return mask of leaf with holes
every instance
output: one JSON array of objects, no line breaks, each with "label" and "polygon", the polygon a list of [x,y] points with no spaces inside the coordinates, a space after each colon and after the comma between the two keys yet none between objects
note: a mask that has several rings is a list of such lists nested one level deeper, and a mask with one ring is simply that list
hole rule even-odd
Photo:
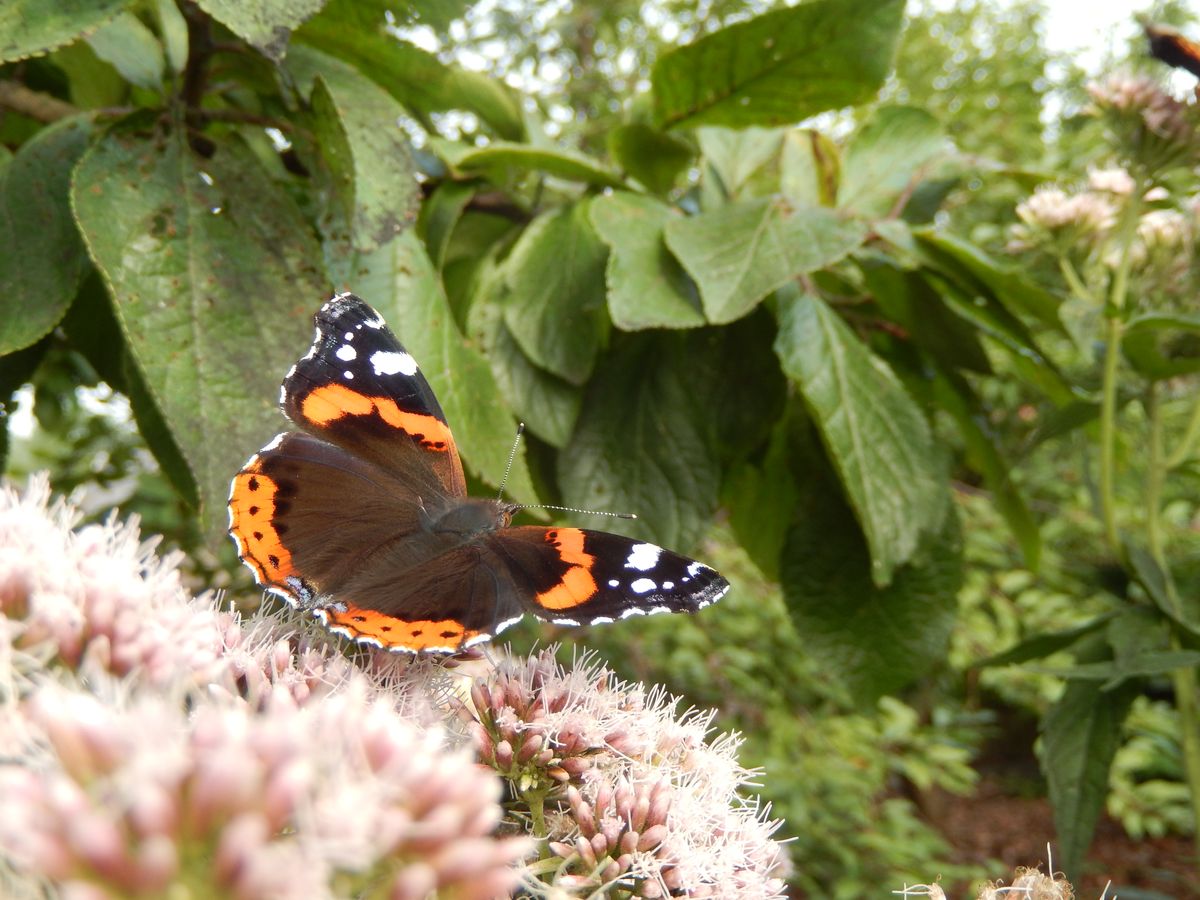
[{"label": "leaf with holes", "polygon": [[317,266],[321,254],[301,213],[282,188],[261,169],[252,153],[236,141],[225,143],[211,159],[195,156],[180,131],[161,138],[139,133],[133,124],[108,132],[79,162],[73,184],[74,208],[90,252],[107,283],[139,373],[197,481],[209,527],[221,525],[230,474],[284,422],[275,407],[282,376],[310,341],[312,313],[329,291]]},{"label": "leaf with holes", "polygon": [[65,45],[82,36],[94,32],[128,5],[128,0],[6,0],[0,7],[0,62],[7,62],[26,58]]}]

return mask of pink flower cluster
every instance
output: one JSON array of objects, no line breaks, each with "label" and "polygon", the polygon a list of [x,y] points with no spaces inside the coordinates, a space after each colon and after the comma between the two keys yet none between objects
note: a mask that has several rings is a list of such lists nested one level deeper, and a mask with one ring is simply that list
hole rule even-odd
[{"label": "pink flower cluster", "polygon": [[[131,523],[83,527],[68,504],[51,502],[45,480],[35,480],[25,495],[0,487],[0,884],[32,897],[47,888],[67,898],[178,896],[305,898],[348,896],[494,898],[522,888],[540,896],[783,897],[787,864],[768,813],[741,795],[752,774],[737,764],[737,736],[709,737],[712,714],[677,713],[678,701],[660,690],[624,683],[587,658],[562,668],[550,651],[497,665],[475,654],[486,673],[470,683],[446,661],[358,653],[354,662],[338,652],[338,645],[299,613],[241,618],[183,590],[174,558],[158,559]],[[516,800],[502,809],[500,776],[507,780]],[[466,721],[473,742],[446,724]]]},{"label": "pink flower cluster", "polygon": [[307,898],[355,894],[373,886],[393,898],[425,898],[434,890],[482,900],[506,894],[517,880],[513,864],[529,849],[524,839],[494,837],[501,816],[498,779],[474,764],[467,750],[448,750],[442,734],[399,717],[383,697],[370,698],[362,688],[340,691],[304,707],[280,689],[257,710],[242,701],[201,699],[192,711],[170,699],[142,696],[114,703],[48,683],[0,719],[0,731],[22,735],[21,766],[0,767],[0,846],[18,869],[48,878],[71,897],[160,896],[185,887],[192,896]]},{"label": "pink flower cluster", "polygon": [[479,900],[506,895],[520,877],[519,861],[530,849],[526,838],[501,836],[500,780],[442,727],[434,701],[446,693],[447,674],[430,661],[406,664],[392,657],[359,669],[318,633],[276,616],[245,621],[183,591],[174,559],[157,559],[133,526],[110,522],[73,531],[78,515],[63,502],[51,503],[45,480],[36,480],[25,494],[0,488],[0,696],[7,698],[0,714],[0,884],[20,886],[31,896],[46,882],[67,897],[147,896],[322,897],[377,892],[398,898],[425,898],[432,892]]},{"label": "pink flower cluster", "polygon": [[1192,165],[1200,156],[1200,142],[1197,135],[1197,111],[1195,105],[1182,102],[1166,93],[1155,81],[1145,76],[1114,74],[1102,82],[1089,84],[1088,90],[1097,110],[1106,119],[1119,151],[1134,165],[1153,175],[1176,165]]},{"label": "pink flower cluster", "polygon": [[551,649],[529,658],[504,662],[472,687],[472,707],[464,711],[482,760],[510,780],[515,793],[526,802],[534,834],[545,834],[549,855],[561,861],[549,874],[555,888],[586,896],[611,884],[642,898],[668,896],[766,898],[783,896],[787,862],[780,846],[771,836],[779,823],[739,793],[752,775],[737,763],[738,737],[727,735],[708,741],[712,714],[677,714],[678,700],[661,691],[620,682],[611,671],[584,658],[568,668],[558,665]]}]

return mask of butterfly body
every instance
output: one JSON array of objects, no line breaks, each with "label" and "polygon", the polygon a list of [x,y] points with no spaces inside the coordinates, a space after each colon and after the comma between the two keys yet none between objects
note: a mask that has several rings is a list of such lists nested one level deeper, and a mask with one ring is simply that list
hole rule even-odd
[{"label": "butterfly body", "polygon": [[317,313],[314,345],[283,379],[281,406],[298,430],[283,432],[250,458],[233,479],[229,501],[230,531],[241,557],[261,585],[321,619],[329,628],[354,640],[404,652],[452,652],[486,641],[528,613],[563,624],[588,624],[656,612],[693,611],[718,600],[729,586],[712,568],[654,545],[610,533],[573,528],[510,525],[516,504],[467,496],[459,454],[441,408],[415,362],[372,308],[352,294],[334,297]]}]

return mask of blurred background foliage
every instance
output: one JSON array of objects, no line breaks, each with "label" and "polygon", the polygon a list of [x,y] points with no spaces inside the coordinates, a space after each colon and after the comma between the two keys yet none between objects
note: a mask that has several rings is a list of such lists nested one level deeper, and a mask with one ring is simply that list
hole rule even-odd
[{"label": "blurred background foliage", "polygon": [[[673,126],[664,57],[780,7],[718,0],[333,2],[298,30],[290,52],[222,17],[219,3],[109,2],[83,40],[68,28],[36,53],[9,52],[34,4],[0,16],[6,61],[0,69],[0,165],[11,167],[52,122],[85,121],[93,166],[106,128],[115,167],[137,165],[141,144],[186,134],[176,152],[202,160],[236,144],[307,222],[312,272],[287,279],[354,290],[385,309],[410,348],[430,315],[488,364],[469,389],[532,423],[515,491],[602,509],[669,505],[678,521],[649,520],[655,538],[699,551],[735,583],[730,597],[698,618],[623,622],[581,636],[526,622],[512,637],[517,649],[560,637],[594,647],[624,675],[665,685],[747,735],[745,754],[792,840],[796,896],[853,898],[940,875],[948,888],[1038,861],[971,855],[947,825],[946,804],[969,810],[988,787],[1011,797],[1051,798],[1069,872],[1101,886],[1117,859],[1084,861],[1102,807],[1129,837],[1181,855],[1195,829],[1195,789],[1189,793],[1179,669],[1194,682],[1194,659],[1125,671],[1078,668],[1120,663],[1139,621],[1147,626],[1139,653],[1196,653],[1195,608],[1176,615],[1154,596],[1158,579],[1188,598],[1200,587],[1193,461],[1175,466],[1150,517],[1168,534],[1152,566],[1105,533],[1099,454],[1104,342],[1098,317],[1116,270],[1095,250],[1093,302],[1064,280],[1060,254],[1021,234],[1018,207],[1040,183],[1082,184],[1091,169],[1127,163],[1085,87],[1094,74],[1046,47],[1039,2],[908,4],[891,69],[858,100],[816,106],[802,117]],[[158,363],[129,324],[135,286],[92,231],[76,169],[74,211],[90,248],[52,326],[0,358],[8,478],[45,469],[95,517],[133,514],[188,555],[194,589],[228,588],[235,603],[257,602],[229,544],[214,537],[222,500],[201,470],[232,471],[258,444],[240,431],[225,457],[196,463],[196,439],[152,372]],[[1114,495],[1118,516],[1133,533],[1148,526],[1140,506],[1153,466],[1143,451],[1153,428],[1186,445],[1197,394],[1191,367],[1163,381],[1134,365],[1120,385]],[[901,436],[929,452],[906,469],[912,485],[855,485],[832,421],[843,394],[826,407],[818,377],[842,353],[870,391],[890,392]],[[742,296],[704,266],[744,213],[767,228],[778,203],[812,212],[811,232],[787,239],[819,245],[851,220],[863,231]],[[674,493],[621,492],[643,469],[623,458],[621,424],[674,397],[671,426],[706,446],[711,474]],[[305,342],[319,290],[213,320],[218,342],[250,341],[268,310],[289,323],[246,384],[235,415],[272,434],[274,385]],[[1190,217],[1165,269],[1143,258],[1133,276],[1156,310],[1194,316],[1195,168],[1191,161],[1138,182],[1170,192],[1152,202]],[[394,110],[413,155],[390,183],[374,183],[365,163],[389,158],[361,132]],[[466,462],[478,484],[492,484],[508,443],[494,420],[467,426]],[[1186,896],[1188,862],[1161,857],[1121,896]],[[615,260],[671,283],[656,322],[629,300]],[[1113,49],[1100,69],[1167,75],[1139,41]],[[1196,32],[1197,16],[1183,1],[1144,5],[1151,20]],[[28,300],[10,255],[0,316],[30,316]],[[365,235],[381,210],[387,208],[424,249]],[[536,341],[537,319],[558,302],[576,305]],[[1186,329],[1163,354],[1186,363],[1196,357]],[[572,273],[557,264],[567,242],[592,266]],[[1064,708],[1085,717],[1087,733],[1052,724]],[[894,499],[896,520],[872,519],[870,499]],[[683,402],[724,392],[712,415]],[[870,625],[836,615],[862,602]],[[1078,686],[1109,692],[1071,707]],[[821,327],[831,337],[823,348],[800,345]],[[716,237],[684,229],[709,215]],[[1092,769],[1067,772],[1070,749]],[[625,246],[620,232],[650,222]],[[433,304],[410,311],[414,291]]]}]

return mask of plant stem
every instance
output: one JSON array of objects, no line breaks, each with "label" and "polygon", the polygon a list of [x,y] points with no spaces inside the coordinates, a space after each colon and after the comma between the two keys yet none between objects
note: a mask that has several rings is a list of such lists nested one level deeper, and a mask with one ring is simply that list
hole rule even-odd
[{"label": "plant stem", "polygon": [[1117,236],[1120,257],[1113,279],[1108,303],[1105,310],[1105,352],[1102,387],[1100,429],[1100,466],[1099,485],[1101,514],[1106,540],[1112,552],[1122,559],[1124,555],[1116,522],[1115,493],[1116,406],[1118,390],[1118,367],[1132,257],[1131,251],[1145,187],[1143,178],[1137,177],[1120,221]]},{"label": "plant stem", "polygon": [[1200,435],[1200,393],[1198,393],[1185,432],[1176,448],[1168,457],[1166,461],[1166,466],[1169,470],[1177,468],[1188,461],[1192,453],[1192,449],[1197,439]]},{"label": "plant stem", "polygon": [[1059,256],[1059,263],[1060,271],[1072,293],[1077,297],[1086,300],[1094,299],[1073,264],[1066,256]]}]

